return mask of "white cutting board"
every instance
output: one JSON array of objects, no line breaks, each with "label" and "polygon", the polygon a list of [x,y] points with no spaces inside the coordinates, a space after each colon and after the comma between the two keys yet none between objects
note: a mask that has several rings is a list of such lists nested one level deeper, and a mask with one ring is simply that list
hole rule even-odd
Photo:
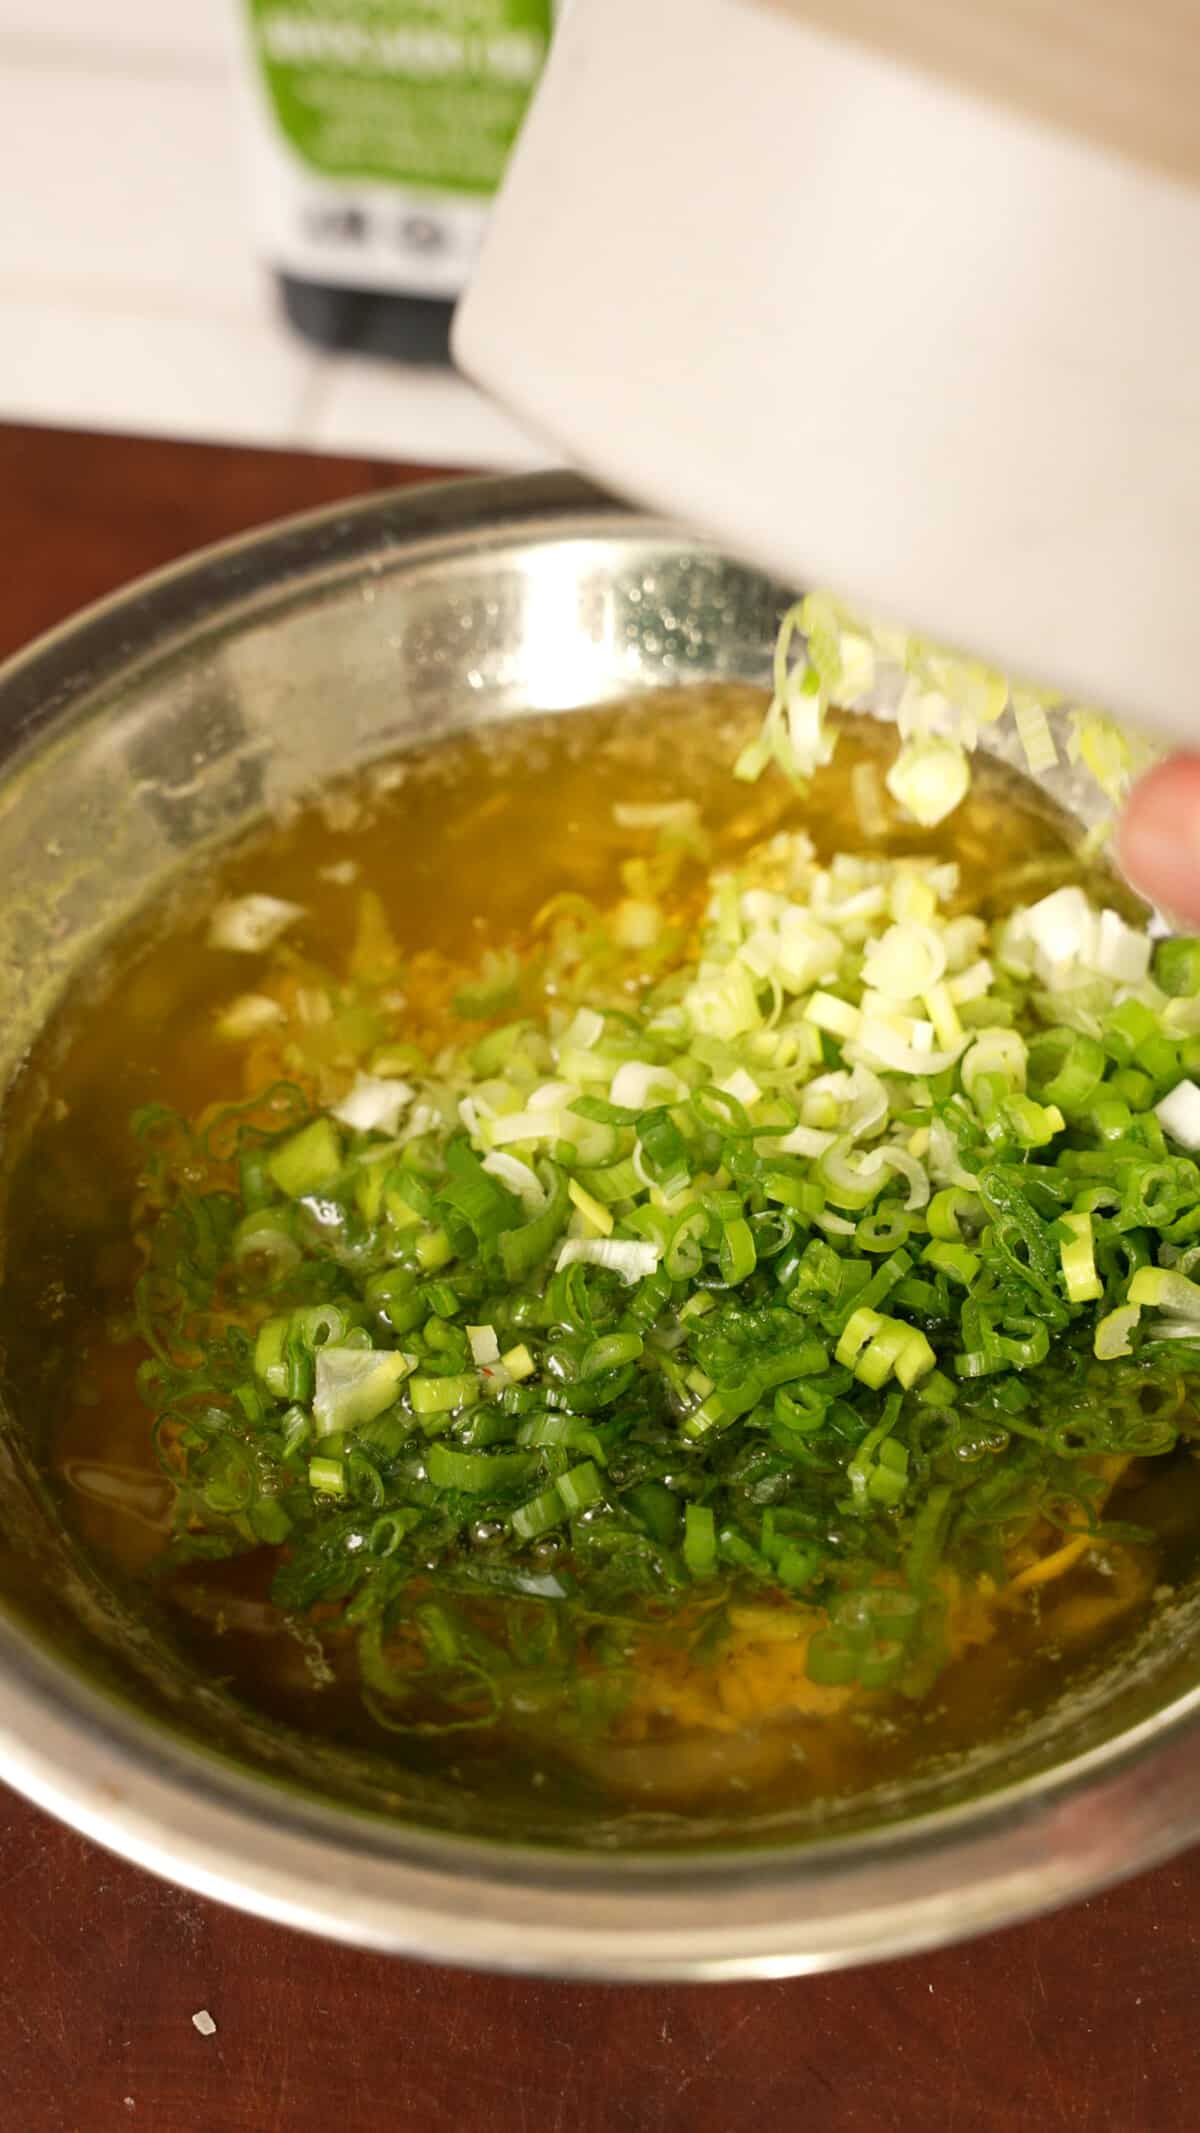
[{"label": "white cutting board", "polygon": [[[966,64],[941,71],[803,21],[807,0],[571,0],[455,333],[460,364],[529,425],[618,489],[705,526],[735,550],[800,583],[828,585],[882,618],[901,621],[1177,739],[1200,733],[1200,192],[1188,182],[1188,141],[1200,132],[1147,126],[1139,91],[1125,134],[1109,109],[1074,131],[1052,98],[988,100]],[[1200,25],[1200,6],[1147,0],[1153,80],[1172,80],[1168,15]],[[1127,0],[1095,0],[1104,36]],[[1137,160],[1144,137],[1162,137],[1163,155]]]}]

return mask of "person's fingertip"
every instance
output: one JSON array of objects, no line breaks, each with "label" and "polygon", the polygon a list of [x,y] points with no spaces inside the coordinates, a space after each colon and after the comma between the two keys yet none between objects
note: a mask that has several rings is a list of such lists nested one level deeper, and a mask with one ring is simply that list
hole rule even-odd
[{"label": "person's fingertip", "polygon": [[1121,866],[1134,886],[1166,911],[1193,923],[1200,923],[1200,756],[1177,756],[1157,766],[1141,780],[1132,793],[1118,830],[1117,851]]}]

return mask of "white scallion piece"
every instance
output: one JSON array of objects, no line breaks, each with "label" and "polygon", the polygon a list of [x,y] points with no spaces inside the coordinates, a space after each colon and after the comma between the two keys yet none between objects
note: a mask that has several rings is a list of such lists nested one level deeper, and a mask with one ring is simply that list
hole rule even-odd
[{"label": "white scallion piece", "polygon": [[570,1049],[591,1050],[596,1044],[604,1032],[604,1017],[593,1009],[584,1006],[579,1008],[559,1041],[559,1051]]},{"label": "white scallion piece", "polygon": [[243,994],[229,1004],[217,1017],[216,1028],[221,1037],[232,1042],[244,1042],[287,1019],[285,1010],[279,1001],[265,994]]},{"label": "white scallion piece", "polygon": [[805,1018],[817,1028],[828,1032],[844,1040],[855,1038],[859,1032],[862,1017],[858,1008],[834,995],[818,991],[812,995],[805,1010]]},{"label": "white scallion piece", "polygon": [[946,983],[942,982],[930,988],[924,997],[924,1004],[938,1042],[944,1049],[961,1049],[964,1041],[963,1027]]},{"label": "white scallion piece", "polygon": [[893,919],[900,924],[928,924],[936,917],[938,900],[934,887],[927,879],[908,870],[894,877],[888,898],[888,908]]},{"label": "white scallion piece", "polygon": [[542,1083],[531,1092],[527,1100],[528,1109],[535,1112],[559,1109],[579,1093],[573,1084],[564,1080],[554,1080]]},{"label": "white scallion piece", "polygon": [[780,943],[778,934],[771,928],[762,927],[757,929],[742,941],[737,951],[739,958],[758,978],[766,979],[776,971],[780,954]]},{"label": "white scallion piece", "polygon": [[927,735],[905,742],[886,777],[886,784],[892,795],[913,819],[926,828],[934,826],[955,810],[965,796],[970,780],[969,764],[965,752],[955,740],[935,735]]},{"label": "white scallion piece", "polygon": [[697,827],[699,820],[699,808],[694,800],[682,799],[663,803],[615,803],[612,810],[613,818],[617,826],[626,829],[684,829]]},{"label": "white scallion piece", "polygon": [[610,921],[613,937],[619,945],[632,950],[646,949],[654,945],[662,931],[662,914],[658,905],[643,899],[627,898],[616,906]]},{"label": "white scallion piece", "polygon": [[557,1110],[528,1108],[519,1112],[499,1116],[487,1122],[486,1129],[487,1138],[494,1148],[511,1144],[563,1139],[561,1112]]},{"label": "white scallion piece", "polygon": [[499,1363],[500,1353],[498,1338],[493,1325],[468,1325],[466,1331],[473,1362],[480,1368]]},{"label": "white scallion piece", "polygon": [[990,989],[994,975],[991,963],[986,959],[980,959],[946,980],[946,991],[952,1004],[960,1005],[984,995]]},{"label": "white scallion piece", "polygon": [[1189,1321],[1195,1326],[1200,1326],[1200,1285],[1176,1271],[1154,1267],[1142,1267],[1135,1272],[1130,1283],[1127,1296],[1128,1303],[1164,1310],[1176,1318]]},{"label": "white scallion piece", "polygon": [[1067,886],[1055,891],[1019,914],[1019,924],[1050,964],[1057,965],[1076,960],[1090,961],[1097,928],[1097,916],[1082,889],[1076,886]]},{"label": "white scallion piece", "polygon": [[742,892],[739,902],[741,916],[745,925],[756,928],[773,926],[781,915],[784,900],[776,892],[761,888],[751,888]]},{"label": "white scallion piece", "polygon": [[613,1077],[609,1093],[611,1102],[623,1108],[640,1110],[682,1101],[688,1094],[686,1086],[669,1068],[644,1061],[630,1060],[621,1063]]},{"label": "white scallion piece", "polygon": [[403,1380],[415,1370],[415,1358],[399,1352],[324,1345],[316,1351],[315,1392],[312,1413],[318,1435],[341,1434],[375,1418],[392,1403]]},{"label": "white scallion piece", "polygon": [[[882,1019],[864,1017],[856,1041],[856,1049],[866,1055],[869,1063],[892,1072],[920,1076],[941,1072],[959,1057],[959,1047],[938,1051],[925,1044],[918,1046],[910,1041],[918,1026],[913,1024],[907,1037]],[[924,1022],[921,1030],[932,1036],[932,1026]]]},{"label": "white scallion piece", "polygon": [[898,1000],[905,1001],[921,998],[944,977],[946,966],[946,948],[938,933],[929,924],[892,924],[878,942],[869,944],[864,957],[863,976],[866,984]]},{"label": "white scallion piece", "polygon": [[1129,926],[1116,911],[1105,909],[1100,914],[1090,966],[1103,976],[1124,984],[1139,984],[1149,972],[1153,944],[1147,931]]},{"label": "white scallion piece", "polygon": [[871,1069],[860,1063],[850,1070],[840,1069],[814,1077],[799,1095],[805,1125],[823,1127],[827,1118],[835,1119],[840,1130],[856,1140],[869,1136],[881,1126],[888,1114],[888,1095],[883,1083]]},{"label": "white scallion piece", "polygon": [[1164,1131],[1180,1145],[1190,1150],[1200,1149],[1200,1086],[1189,1079],[1184,1079],[1156,1104],[1155,1114]]},{"label": "white scallion piece", "polygon": [[1051,733],[1044,706],[1036,696],[1028,692],[1018,690],[1013,693],[1012,704],[1014,720],[1030,773],[1035,776],[1053,767],[1058,761],[1057,749]]},{"label": "white scallion piece", "polygon": [[401,1112],[412,1102],[415,1092],[411,1085],[401,1080],[374,1076],[360,1071],[347,1095],[332,1110],[333,1117],[357,1132],[379,1131],[388,1134],[396,1132]]},{"label": "white scallion piece", "polygon": [[208,934],[209,946],[252,955],[264,952],[304,915],[304,906],[261,893],[222,902],[212,912]]},{"label": "white scallion piece", "polygon": [[780,914],[777,930],[773,969],[788,991],[798,992],[836,975],[842,952],[842,941],[831,929],[819,924],[798,907],[789,906]]},{"label": "white scallion piece", "polygon": [[966,913],[944,920],[941,930],[946,951],[948,972],[956,974],[961,972],[980,957],[989,930],[982,920]]},{"label": "white scallion piece", "polygon": [[855,1231],[855,1224],[850,1220],[826,1210],[815,1217],[816,1226],[832,1236],[852,1236]]},{"label": "white scallion piece", "polygon": [[1168,1034],[1172,1036],[1189,1036],[1200,1034],[1200,998],[1181,998],[1168,998],[1162,1011],[1161,1019]]},{"label": "white scallion piece", "polygon": [[438,1130],[445,1122],[443,1113],[434,1102],[418,1102],[413,1105],[406,1122],[402,1138],[406,1141],[418,1138],[429,1132]]},{"label": "white scallion piece", "polygon": [[931,1120],[925,1161],[930,1177],[939,1186],[956,1185],[966,1190],[975,1191],[978,1179],[966,1170],[961,1161],[959,1144],[956,1136],[944,1120],[936,1116]]},{"label": "white scallion piece", "polygon": [[906,1178],[910,1189],[905,1203],[907,1211],[916,1211],[925,1207],[930,1200],[930,1183],[925,1167],[913,1154],[889,1145],[880,1147],[877,1152],[880,1160]]},{"label": "white scallion piece", "polygon": [[833,1132],[799,1124],[783,1136],[771,1143],[772,1150],[785,1155],[794,1155],[811,1159],[821,1156],[833,1143],[836,1137]]},{"label": "white scallion piece", "polygon": [[618,1274],[627,1285],[631,1285],[653,1274],[659,1264],[660,1248],[652,1243],[603,1237],[599,1238],[569,1238],[561,1247],[556,1263],[557,1271],[577,1262],[594,1265]]},{"label": "white scallion piece", "polygon": [[1001,1076],[1013,1090],[1024,1091],[1026,1083],[1028,1053],[1024,1041],[1017,1032],[1004,1026],[995,1026],[980,1031],[963,1060],[960,1072],[963,1086],[968,1095],[972,1095],[978,1078],[984,1074]]},{"label": "white scallion piece", "polygon": [[728,1095],[743,1106],[748,1107],[759,1101],[762,1091],[751,1075],[744,1069],[740,1067],[715,1085],[717,1089]]},{"label": "white scallion piece", "polygon": [[525,1210],[531,1214],[540,1213],[545,1206],[547,1195],[534,1170],[518,1158],[502,1151],[491,1151],[482,1158],[482,1167],[486,1173],[494,1176],[520,1199]]},{"label": "white scallion piece", "polygon": [[726,965],[702,964],[696,980],[689,986],[683,1002],[684,1009],[696,1033],[729,1041],[749,1031],[763,1027],[764,1018],[759,1008],[756,988],[751,974],[740,962],[734,961]]},{"label": "white scallion piece", "polygon": [[888,897],[886,888],[881,884],[874,884],[858,889],[842,897],[829,892],[819,900],[815,892],[819,886],[819,880],[814,885],[814,907],[818,909],[822,918],[837,926],[849,938],[862,938],[868,925],[887,909]]}]

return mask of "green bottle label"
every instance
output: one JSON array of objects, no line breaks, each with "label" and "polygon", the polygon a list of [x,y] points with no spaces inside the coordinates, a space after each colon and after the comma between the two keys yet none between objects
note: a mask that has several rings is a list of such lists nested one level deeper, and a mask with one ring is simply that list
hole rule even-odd
[{"label": "green bottle label", "polygon": [[334,179],[382,182],[423,190],[487,197],[496,189],[541,68],[550,36],[553,0],[247,0],[254,44],[275,121],[293,150],[312,172]]}]

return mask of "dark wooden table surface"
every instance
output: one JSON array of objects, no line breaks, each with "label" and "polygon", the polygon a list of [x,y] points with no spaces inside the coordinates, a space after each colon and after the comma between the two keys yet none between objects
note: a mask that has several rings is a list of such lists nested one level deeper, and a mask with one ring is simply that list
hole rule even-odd
[{"label": "dark wooden table surface", "polygon": [[[3,2133],[458,2133],[1002,2133],[1197,2133],[1200,2128],[1200,1851],[1072,1911],[952,1951],[820,1980],[699,1988],[588,1988],[448,1972],[327,1947],[178,1892],[122,1864],[0,1790],[0,2128]],[[419,468],[0,428],[0,655],[124,580],[185,551],[268,518],[424,475]],[[191,2015],[208,2008],[216,2034],[198,2035]]]}]

